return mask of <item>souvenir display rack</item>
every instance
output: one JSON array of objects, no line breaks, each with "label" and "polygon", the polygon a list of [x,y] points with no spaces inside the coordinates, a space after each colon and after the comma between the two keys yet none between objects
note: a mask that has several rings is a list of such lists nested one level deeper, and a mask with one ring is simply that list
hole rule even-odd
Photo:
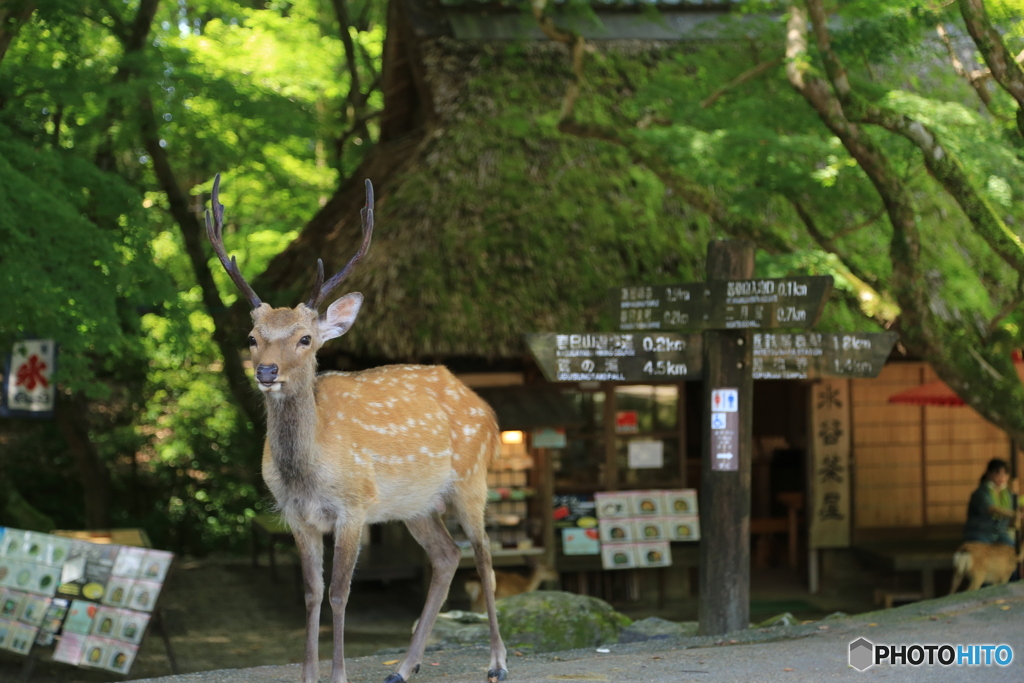
[{"label": "souvenir display rack", "polygon": [[108,543],[93,543],[82,539],[0,527],[0,648],[30,657],[23,679],[27,681],[37,649],[52,647],[52,660],[78,667],[102,669],[125,676],[129,673],[143,638],[151,622],[173,558],[172,552]]}]

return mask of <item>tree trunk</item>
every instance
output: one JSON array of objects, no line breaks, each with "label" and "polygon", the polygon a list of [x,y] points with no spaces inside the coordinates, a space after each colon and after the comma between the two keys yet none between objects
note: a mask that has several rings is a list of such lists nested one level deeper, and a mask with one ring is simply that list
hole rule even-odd
[{"label": "tree trunk", "polygon": [[232,323],[221,297],[208,264],[208,257],[203,245],[205,231],[195,213],[190,209],[188,197],[178,183],[166,152],[160,143],[158,126],[151,99],[145,95],[140,104],[140,132],[144,146],[152,159],[154,170],[161,187],[168,197],[171,213],[179,227],[197,280],[201,288],[204,306],[214,322],[213,336],[224,360],[224,373],[235,401],[241,407],[249,421],[255,426],[262,425],[264,417],[262,400],[256,393],[246,373],[239,350],[242,334]]},{"label": "tree trunk", "polygon": [[10,476],[0,470],[0,525],[31,531],[48,532],[55,527],[52,519],[32,506],[20,493],[15,486]]},{"label": "tree trunk", "polygon": [[69,395],[57,391],[57,401],[55,417],[75,461],[83,491],[85,526],[91,529],[105,529],[110,527],[110,508],[111,486],[110,474],[90,438],[90,429],[87,411],[87,403],[83,397],[73,394]]},{"label": "tree trunk", "polygon": [[0,62],[2,62],[11,44],[23,25],[29,20],[36,8],[35,0],[28,0],[20,3],[12,2],[6,7],[0,7]]}]

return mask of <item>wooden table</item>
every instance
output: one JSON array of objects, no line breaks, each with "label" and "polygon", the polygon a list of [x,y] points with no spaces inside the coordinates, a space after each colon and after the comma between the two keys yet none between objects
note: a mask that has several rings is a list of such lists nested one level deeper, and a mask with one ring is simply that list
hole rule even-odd
[{"label": "wooden table", "polygon": [[49,532],[57,536],[66,537],[98,544],[114,544],[145,548],[153,548],[146,530],[138,528],[126,528],[124,529],[85,530],[56,530]]}]

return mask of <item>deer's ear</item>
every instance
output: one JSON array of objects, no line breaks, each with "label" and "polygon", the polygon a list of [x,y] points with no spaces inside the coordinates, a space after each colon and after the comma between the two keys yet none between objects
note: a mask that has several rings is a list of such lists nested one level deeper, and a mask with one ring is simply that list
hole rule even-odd
[{"label": "deer's ear", "polygon": [[357,316],[363,301],[363,296],[359,293],[350,293],[340,298],[330,305],[324,316],[319,319],[320,338],[324,341],[338,337],[346,333],[351,327]]}]

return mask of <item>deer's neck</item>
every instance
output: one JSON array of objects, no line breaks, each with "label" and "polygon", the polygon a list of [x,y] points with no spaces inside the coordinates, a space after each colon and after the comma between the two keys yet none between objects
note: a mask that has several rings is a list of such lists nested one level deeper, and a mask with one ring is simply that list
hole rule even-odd
[{"label": "deer's neck", "polygon": [[270,396],[267,401],[267,412],[268,440],[272,458],[285,484],[291,486],[301,486],[309,483],[315,454],[316,442],[317,416],[315,396],[312,388],[289,396],[280,397]]}]

